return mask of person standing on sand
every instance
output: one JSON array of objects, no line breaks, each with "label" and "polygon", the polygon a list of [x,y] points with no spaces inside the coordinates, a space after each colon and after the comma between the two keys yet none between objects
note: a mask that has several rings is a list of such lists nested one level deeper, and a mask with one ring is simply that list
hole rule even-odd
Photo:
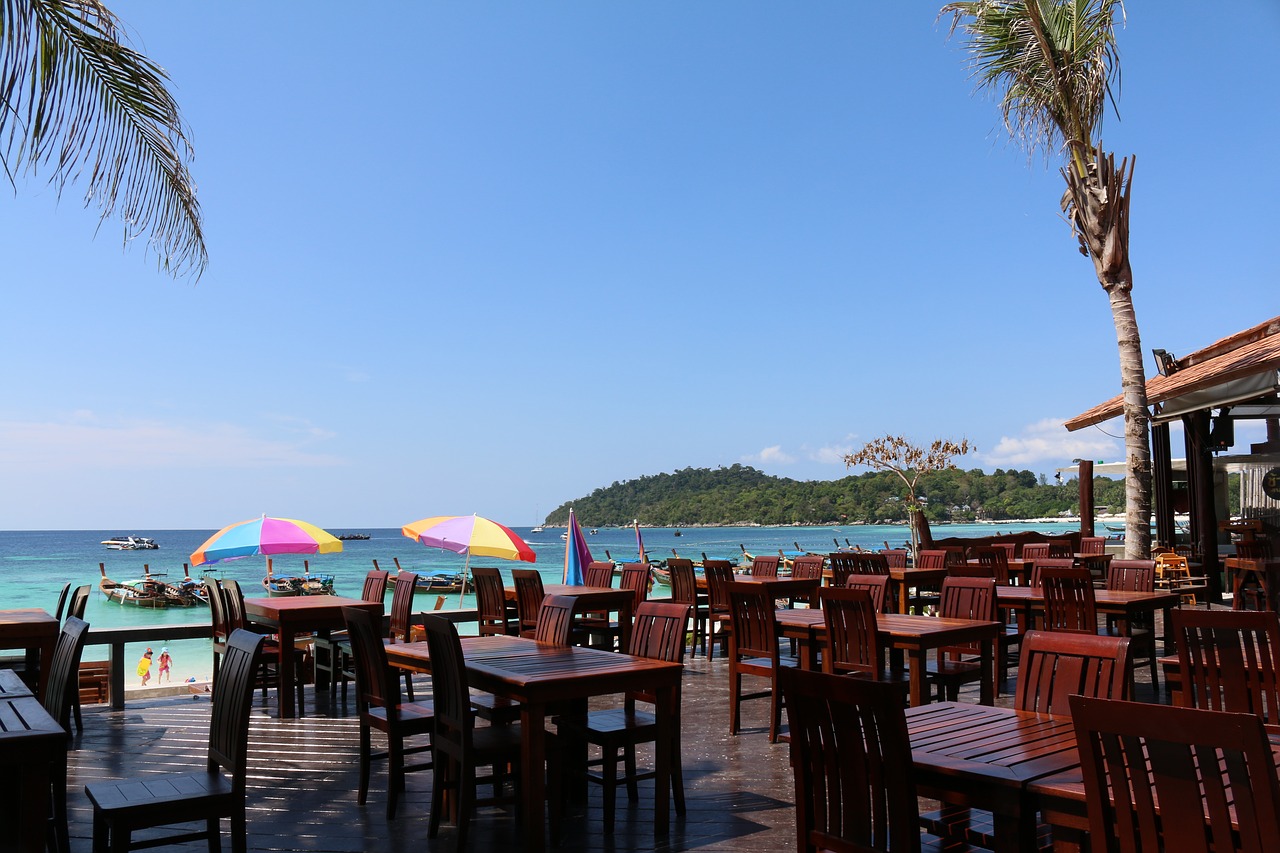
[{"label": "person standing on sand", "polygon": [[159,669],[157,679],[157,684],[165,683],[170,680],[172,660],[167,648],[162,646],[159,659]]},{"label": "person standing on sand", "polygon": [[141,686],[146,687],[150,679],[150,670],[152,662],[153,653],[152,649],[148,647],[139,662],[137,668],[137,673],[141,678]]}]

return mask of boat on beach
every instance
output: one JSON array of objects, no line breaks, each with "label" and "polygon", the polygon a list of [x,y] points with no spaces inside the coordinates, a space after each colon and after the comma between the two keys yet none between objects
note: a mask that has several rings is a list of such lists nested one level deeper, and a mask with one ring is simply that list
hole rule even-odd
[{"label": "boat on beach", "polygon": [[418,575],[415,586],[415,590],[420,592],[453,593],[461,592],[463,588],[463,576],[459,573],[438,572],[433,574],[425,575]]},{"label": "boat on beach", "polygon": [[270,597],[279,597],[305,595],[334,595],[334,576],[330,574],[322,574],[312,575],[309,571],[309,562],[304,560],[304,574],[300,576],[274,576],[272,562],[268,560],[266,574],[262,581],[263,588]]},{"label": "boat on beach", "polygon": [[160,547],[150,538],[128,535],[121,535],[102,541],[101,544],[112,550],[155,550]]},{"label": "boat on beach", "polygon": [[189,607],[207,604],[199,583],[188,576],[179,584],[171,584],[161,577],[150,574],[149,566],[144,565],[144,578],[120,582],[116,582],[107,576],[104,563],[100,563],[99,589],[107,599],[120,604],[148,608]]}]

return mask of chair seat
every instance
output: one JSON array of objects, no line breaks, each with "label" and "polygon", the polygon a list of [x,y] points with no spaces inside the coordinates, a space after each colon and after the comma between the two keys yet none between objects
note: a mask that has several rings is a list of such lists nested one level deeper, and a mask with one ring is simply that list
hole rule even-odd
[{"label": "chair seat", "polygon": [[981,668],[980,661],[963,659],[959,660],[944,659],[940,661],[929,661],[926,668],[927,675],[931,678],[947,680],[969,677],[975,678],[980,674]]},{"label": "chair seat", "polygon": [[[472,733],[473,747],[479,756],[488,756],[514,753],[519,754],[522,739],[520,725],[517,723],[512,725],[479,727],[474,728]],[[483,760],[477,763],[488,763]]]},{"label": "chair seat", "polygon": [[611,738],[626,735],[629,740],[656,730],[656,717],[653,713],[636,709],[614,708],[612,709],[592,711],[587,716],[584,728],[591,735],[597,738]]},{"label": "chair seat", "polygon": [[[429,733],[434,729],[435,710],[430,703],[400,703],[398,707],[400,724],[402,733],[406,735]],[[374,707],[367,709],[364,713],[372,725],[382,731],[387,731],[387,709],[383,707]]]},{"label": "chair seat", "polygon": [[519,719],[521,712],[521,705],[507,697],[499,696],[489,693],[472,693],[470,698],[471,704],[477,716],[488,721],[492,724],[507,725]]},{"label": "chair seat", "polygon": [[173,824],[205,819],[225,799],[227,813],[242,800],[243,793],[237,794],[231,778],[219,772],[203,771],[189,774],[159,774],[153,779],[134,779],[118,782],[103,782],[86,785],[85,792],[95,808],[117,820],[122,813],[128,813],[149,825],[153,825],[156,817],[161,816],[163,824]]}]

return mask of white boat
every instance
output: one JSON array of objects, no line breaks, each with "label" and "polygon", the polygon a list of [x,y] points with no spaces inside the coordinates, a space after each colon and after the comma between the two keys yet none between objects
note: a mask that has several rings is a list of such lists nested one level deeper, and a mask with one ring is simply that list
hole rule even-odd
[{"label": "white boat", "polygon": [[127,536],[122,535],[105,540],[100,543],[112,550],[155,550],[159,548],[153,539],[131,535]]}]

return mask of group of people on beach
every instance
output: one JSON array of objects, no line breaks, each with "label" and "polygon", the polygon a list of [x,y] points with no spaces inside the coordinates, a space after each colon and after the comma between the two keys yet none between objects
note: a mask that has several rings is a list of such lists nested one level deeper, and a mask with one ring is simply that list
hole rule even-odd
[{"label": "group of people on beach", "polygon": [[[172,658],[166,646],[161,648],[159,659],[159,666],[157,678],[157,684],[165,683],[171,679]],[[146,688],[151,678],[151,668],[153,660],[153,649],[148,647],[139,662],[137,668],[137,674],[141,679],[141,686]]]}]

